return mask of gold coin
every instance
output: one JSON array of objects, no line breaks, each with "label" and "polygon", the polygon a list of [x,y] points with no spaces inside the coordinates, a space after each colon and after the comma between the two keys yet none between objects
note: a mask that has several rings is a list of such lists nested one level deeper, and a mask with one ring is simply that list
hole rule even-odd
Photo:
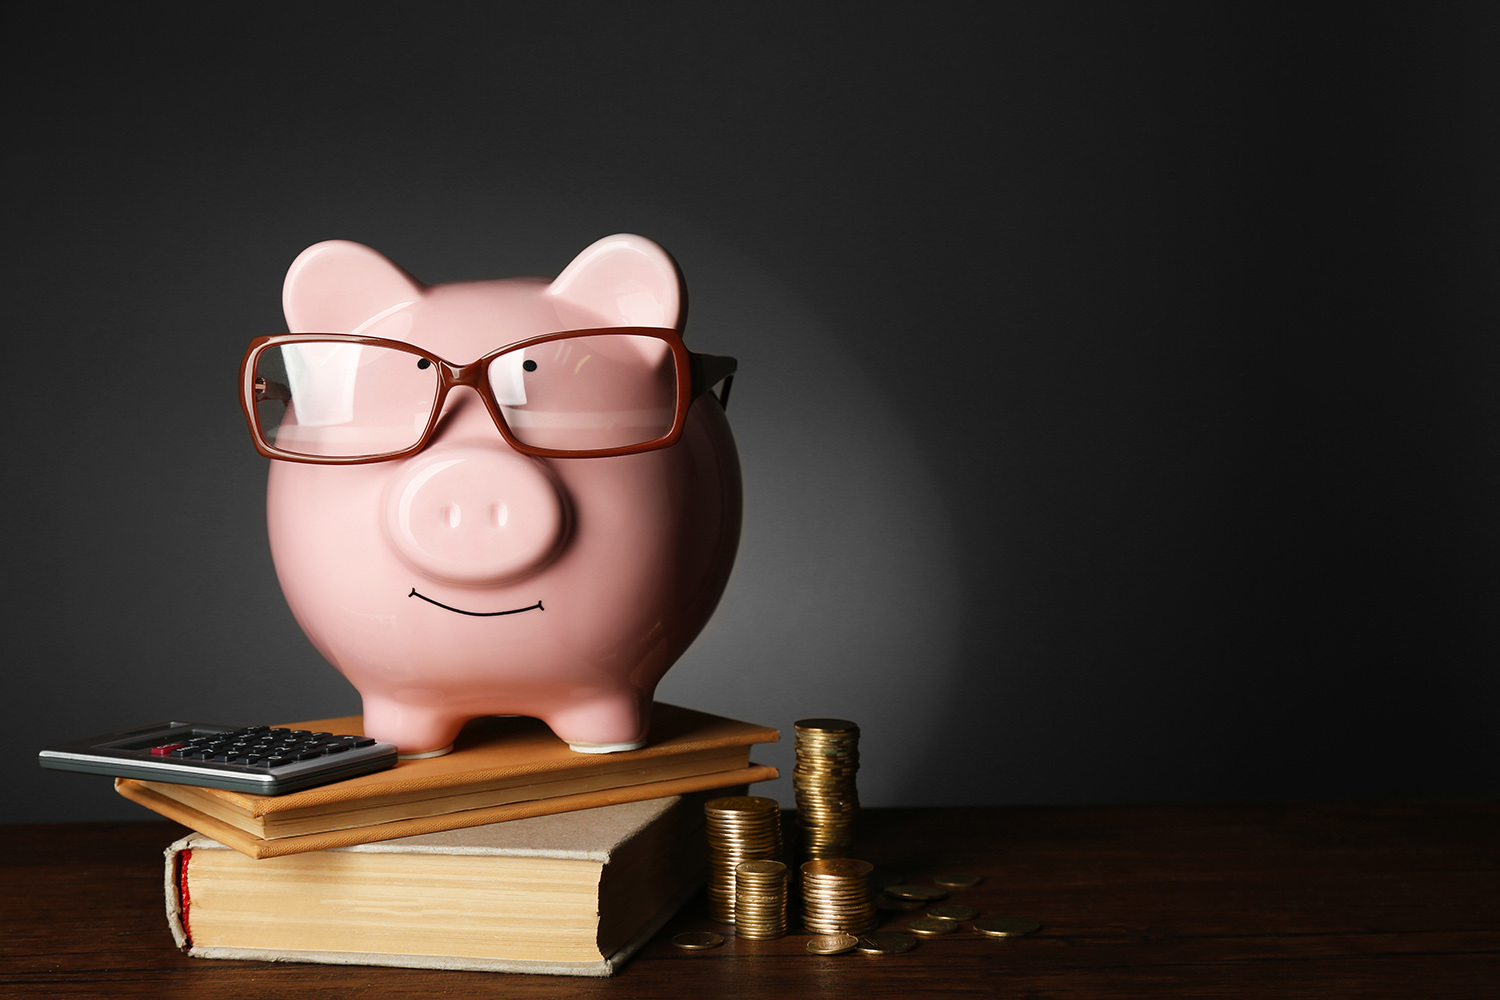
[{"label": "gold coin", "polygon": [[[860,808],[855,779],[859,766],[859,726],[851,720],[817,717],[799,720],[796,724],[795,762],[792,774],[797,826],[801,834],[798,853],[816,863],[850,858],[855,837],[854,828]],[[865,878],[869,872],[831,866],[825,868],[803,869],[804,887],[820,878]],[[842,930],[874,923],[872,919],[860,918],[842,924]]]},{"label": "gold coin", "polygon": [[959,927],[958,921],[952,919],[939,917],[924,917],[909,921],[906,925],[907,929],[916,934],[924,936],[937,936],[950,933]]},{"label": "gold coin", "polygon": [[1024,936],[1035,932],[1040,929],[1040,924],[1033,920],[1014,917],[997,916],[981,918],[974,921],[974,929],[988,936],[1001,937]]},{"label": "gold coin", "polygon": [[917,946],[917,939],[911,935],[899,932],[872,932],[860,936],[857,945],[860,951],[869,954],[896,954],[908,951]]},{"label": "gold coin", "polygon": [[886,886],[883,891],[887,894],[900,899],[910,899],[932,901],[944,899],[948,896],[948,892],[944,889],[934,886],[905,884],[899,885]]},{"label": "gold coin", "polygon": [[966,873],[946,873],[935,876],[932,881],[939,886],[947,888],[970,888],[978,885],[983,881],[981,877]]},{"label": "gold coin", "polygon": [[717,947],[724,943],[724,938],[719,934],[712,932],[685,932],[675,935],[671,940],[672,945],[685,950],[705,950]]},{"label": "gold coin", "polygon": [[812,718],[797,721],[794,725],[796,730],[806,733],[858,733],[858,725],[850,720],[828,718]]},{"label": "gold coin", "polygon": [[704,805],[707,813],[758,813],[779,809],[779,804],[775,799],[753,796],[732,796],[712,800]]},{"label": "gold coin", "polygon": [[736,867],[736,871],[742,875],[759,876],[773,876],[783,874],[786,870],[786,865],[778,861],[766,859],[759,859],[740,862]]},{"label": "gold coin", "polygon": [[907,912],[919,909],[926,904],[921,900],[912,900],[900,899],[883,894],[876,898],[875,904],[879,909],[888,911]]},{"label": "gold coin", "polygon": [[953,904],[949,903],[932,907],[928,911],[929,916],[944,918],[961,921],[975,918],[979,911],[972,907],[960,904]]},{"label": "gold coin", "polygon": [[817,859],[803,863],[801,870],[805,876],[826,876],[836,878],[863,878],[871,874],[873,867],[869,862],[855,859],[839,858]]},{"label": "gold coin", "polygon": [[810,954],[829,955],[842,954],[855,948],[859,940],[856,936],[848,933],[840,932],[836,933],[817,935],[808,940],[806,944],[806,949]]}]

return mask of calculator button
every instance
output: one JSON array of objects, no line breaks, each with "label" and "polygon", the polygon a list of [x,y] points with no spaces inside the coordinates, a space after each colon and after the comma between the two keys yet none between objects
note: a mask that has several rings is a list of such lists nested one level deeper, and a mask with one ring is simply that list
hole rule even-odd
[{"label": "calculator button", "polygon": [[150,752],[153,757],[164,757],[172,755],[174,751],[181,749],[186,745],[180,742],[153,747]]},{"label": "calculator button", "polygon": [[343,752],[353,748],[351,744],[340,742],[330,742],[323,747],[326,754],[331,754]]}]

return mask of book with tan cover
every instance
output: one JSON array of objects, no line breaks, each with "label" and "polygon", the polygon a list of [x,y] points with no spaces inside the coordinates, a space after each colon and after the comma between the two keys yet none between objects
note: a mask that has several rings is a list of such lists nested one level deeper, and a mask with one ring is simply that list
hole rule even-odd
[{"label": "book with tan cover", "polygon": [[165,884],[168,923],[177,945],[192,957],[609,976],[702,884],[707,863],[703,803],[713,792],[693,796],[661,798],[284,857],[253,860],[200,833],[181,838],[166,849]]},{"label": "book with tan cover", "polygon": [[[745,785],[778,777],[777,769],[749,762],[750,746],[780,740],[777,730],[659,702],[654,707],[650,743],[642,749],[604,755],[577,754],[537,719],[495,716],[470,722],[459,736],[453,752],[440,757],[399,761],[394,768],[284,795],[270,796],[136,779],[115,779],[118,793],[254,858],[274,857],[599,806]],[[357,716],[287,724],[289,728],[361,734],[361,719]]]}]

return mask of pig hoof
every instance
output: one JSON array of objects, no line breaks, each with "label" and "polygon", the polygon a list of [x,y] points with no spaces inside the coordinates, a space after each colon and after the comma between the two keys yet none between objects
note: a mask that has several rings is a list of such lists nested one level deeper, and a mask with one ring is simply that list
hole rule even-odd
[{"label": "pig hoof", "polygon": [[647,741],[643,739],[638,741],[619,743],[602,744],[590,743],[568,743],[569,748],[574,752],[592,754],[601,754],[628,751],[643,748]]},{"label": "pig hoof", "polygon": [[444,747],[432,750],[409,753],[398,753],[398,760],[413,760],[437,757],[448,754],[453,751],[455,745],[451,743]]}]

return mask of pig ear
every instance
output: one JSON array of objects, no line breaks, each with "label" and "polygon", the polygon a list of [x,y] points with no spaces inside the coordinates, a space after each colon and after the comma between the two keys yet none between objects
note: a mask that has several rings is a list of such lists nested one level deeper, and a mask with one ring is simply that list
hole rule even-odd
[{"label": "pig ear", "polygon": [[418,300],[425,286],[382,254],[358,243],[336,240],[316,244],[303,251],[292,264],[284,282],[283,303],[288,329],[293,332],[351,333],[373,317]]},{"label": "pig ear", "polygon": [[676,263],[666,251],[651,240],[636,235],[620,234],[600,240],[581,252],[550,285],[548,293],[558,299],[603,317],[606,322],[622,325],[674,328],[680,330],[686,317],[686,305],[682,279]]}]

